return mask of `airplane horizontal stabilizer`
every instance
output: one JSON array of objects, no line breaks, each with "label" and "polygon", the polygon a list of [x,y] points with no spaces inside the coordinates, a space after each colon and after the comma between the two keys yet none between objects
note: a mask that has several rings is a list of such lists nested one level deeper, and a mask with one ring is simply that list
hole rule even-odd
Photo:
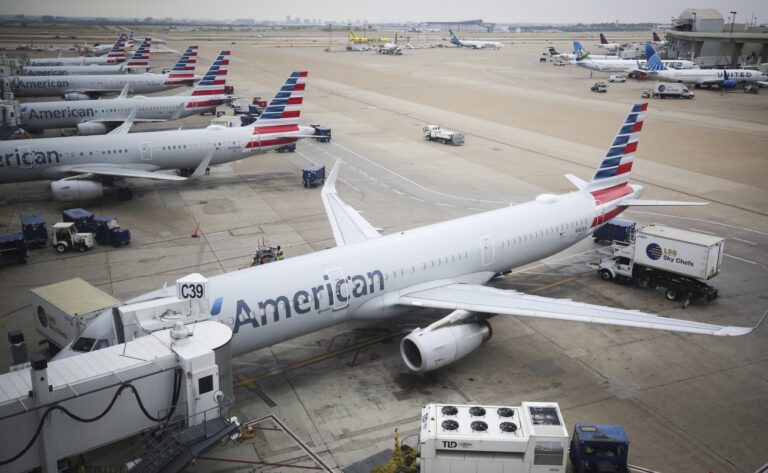
[{"label": "airplane horizontal stabilizer", "polygon": [[565,174],[565,177],[579,190],[584,190],[588,185],[588,183],[582,179],[572,174]]},{"label": "airplane horizontal stabilizer", "polygon": [[89,174],[107,176],[123,177],[142,178],[161,180],[182,181],[188,178],[175,175],[123,167],[119,166],[104,164],[87,164],[74,166],[68,169],[67,172],[77,174]]},{"label": "airplane horizontal stabilizer", "polygon": [[464,310],[489,314],[500,314],[574,321],[574,322],[595,323],[720,336],[736,336],[748,334],[758,326],[762,320],[754,327],[726,326],[669,318],[634,310],[618,309],[604,306],[582,303],[566,299],[556,299],[532,295],[510,290],[504,290],[470,284],[449,284],[444,286],[410,292],[402,289],[398,304],[406,306],[453,310]]},{"label": "airplane horizontal stabilizer", "polygon": [[620,202],[618,205],[623,206],[700,206],[709,205],[708,202],[673,201],[669,200],[654,200],[632,199],[628,199]]},{"label": "airplane horizontal stabilizer", "polygon": [[338,246],[342,246],[375,238],[380,236],[379,232],[355,210],[341,200],[336,191],[335,185],[341,164],[341,160],[337,160],[326,179],[321,193],[321,197],[333,232],[334,238]]}]

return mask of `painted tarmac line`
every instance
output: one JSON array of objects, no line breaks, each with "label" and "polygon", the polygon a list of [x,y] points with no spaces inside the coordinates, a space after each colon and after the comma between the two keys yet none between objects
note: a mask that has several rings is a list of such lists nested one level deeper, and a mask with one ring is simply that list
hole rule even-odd
[{"label": "painted tarmac line", "polygon": [[725,256],[741,261],[745,262],[750,264],[757,265],[757,263],[753,261],[742,258],[737,257],[729,254],[725,254]]},{"label": "painted tarmac line", "polygon": [[730,237],[730,239],[746,243],[753,246],[756,246],[759,245],[755,242],[734,237]]},{"label": "painted tarmac line", "polygon": [[395,189],[391,189],[392,191],[393,192],[399,195],[403,196],[405,195],[404,193],[400,191]]},{"label": "painted tarmac line", "polygon": [[421,199],[412,195],[409,195],[409,199],[410,198],[416,201],[423,202],[424,202],[424,199]]}]

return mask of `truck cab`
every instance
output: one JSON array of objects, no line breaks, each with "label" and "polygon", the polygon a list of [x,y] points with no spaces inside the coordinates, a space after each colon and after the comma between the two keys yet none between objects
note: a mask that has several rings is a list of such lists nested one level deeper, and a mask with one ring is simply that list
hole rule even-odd
[{"label": "truck cab", "polygon": [[628,459],[629,439],[622,426],[605,424],[576,424],[570,445],[569,456],[575,473],[628,473]]}]

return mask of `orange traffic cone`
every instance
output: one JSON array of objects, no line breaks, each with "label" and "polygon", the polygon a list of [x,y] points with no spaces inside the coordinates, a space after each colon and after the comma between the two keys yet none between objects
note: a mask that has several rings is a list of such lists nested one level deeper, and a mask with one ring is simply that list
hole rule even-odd
[{"label": "orange traffic cone", "polygon": [[201,234],[200,229],[200,224],[198,223],[191,237],[196,238],[198,238],[200,235]]}]

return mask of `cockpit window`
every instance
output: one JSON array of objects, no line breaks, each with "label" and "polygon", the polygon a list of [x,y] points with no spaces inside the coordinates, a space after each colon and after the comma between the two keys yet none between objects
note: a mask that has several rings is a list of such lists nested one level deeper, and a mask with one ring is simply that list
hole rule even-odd
[{"label": "cockpit window", "polygon": [[96,340],[94,338],[80,337],[74,342],[72,346],[72,350],[82,352],[90,352]]}]

